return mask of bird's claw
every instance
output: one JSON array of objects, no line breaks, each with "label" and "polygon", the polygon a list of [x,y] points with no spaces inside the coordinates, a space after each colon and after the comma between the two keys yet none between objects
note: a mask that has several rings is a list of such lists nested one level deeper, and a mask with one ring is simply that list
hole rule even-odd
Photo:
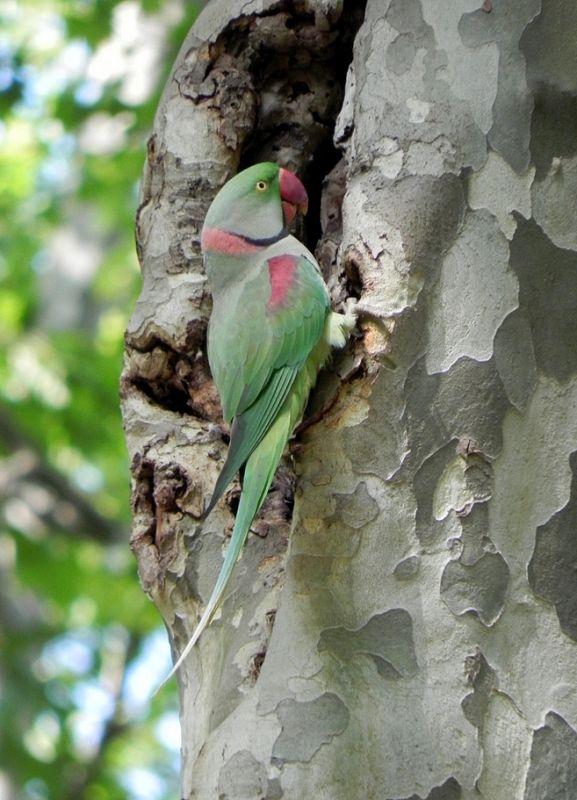
[{"label": "bird's claw", "polygon": [[375,305],[370,304],[356,298],[348,297],[344,303],[344,313],[346,317],[352,318],[358,323],[359,318],[366,317],[377,321],[384,325],[390,317],[384,310]]}]

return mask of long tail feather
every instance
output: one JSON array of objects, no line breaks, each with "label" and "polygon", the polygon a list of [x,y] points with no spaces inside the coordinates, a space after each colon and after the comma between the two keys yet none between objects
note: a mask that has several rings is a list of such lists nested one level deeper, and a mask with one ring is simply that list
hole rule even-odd
[{"label": "long tail feather", "polygon": [[229,580],[252,523],[266,496],[290,433],[301,416],[311,387],[315,382],[318,369],[327,358],[330,346],[329,328],[340,347],[344,342],[344,332],[351,326],[348,318],[333,314],[334,320],[328,319],[326,335],[311,354],[298,376],[277,418],[246,462],[242,493],[230,543],[218,578],[205,610],[191,638],[180,655],[169,674],[160,685],[159,689],[176,673],[210,622],[221,603]]},{"label": "long tail feather", "polygon": [[295,367],[286,367],[277,371],[259,398],[244,412],[234,419],[231,430],[231,438],[227,458],[216,483],[210,502],[203,515],[204,519],[211,512],[233,478],[266,434],[278,413],[286,393],[295,379],[297,372]]},{"label": "long tail feather", "polygon": [[159,689],[174,675],[190,652],[213,617],[221,603],[229,580],[254,518],[266,496],[290,433],[290,421],[289,413],[280,415],[262,441],[249,458],[245,468],[243,489],[230,543],[215,586],[202,616],[192,636],[168,675],[160,685]]}]

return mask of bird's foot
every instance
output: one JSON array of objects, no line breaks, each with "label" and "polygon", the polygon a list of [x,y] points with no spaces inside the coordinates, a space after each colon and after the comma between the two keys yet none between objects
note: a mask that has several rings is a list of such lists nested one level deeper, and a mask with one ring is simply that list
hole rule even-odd
[{"label": "bird's foot", "polygon": [[350,297],[344,303],[344,316],[352,319],[357,323],[359,319],[365,317],[376,321],[384,325],[390,318],[390,314],[387,314],[384,310],[377,306],[363,301],[356,298]]}]

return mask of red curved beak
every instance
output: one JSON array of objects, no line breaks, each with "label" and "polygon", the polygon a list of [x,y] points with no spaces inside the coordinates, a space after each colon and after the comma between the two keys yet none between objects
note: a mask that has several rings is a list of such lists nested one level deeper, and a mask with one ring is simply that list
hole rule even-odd
[{"label": "red curved beak", "polygon": [[308,208],[308,195],[301,181],[291,172],[284,168],[280,168],[279,177],[280,194],[283,208],[285,223],[288,226],[293,220],[296,215],[297,211],[306,215]]}]

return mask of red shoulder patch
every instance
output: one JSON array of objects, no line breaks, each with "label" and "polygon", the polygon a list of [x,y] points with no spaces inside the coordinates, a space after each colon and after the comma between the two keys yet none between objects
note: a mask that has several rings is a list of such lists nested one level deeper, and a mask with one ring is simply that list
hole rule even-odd
[{"label": "red shoulder patch", "polygon": [[268,260],[269,277],[271,290],[271,294],[267,306],[268,310],[273,310],[284,302],[290,289],[293,284],[298,262],[297,257],[290,255],[274,256]]},{"label": "red shoulder patch", "polygon": [[258,252],[264,248],[260,245],[252,244],[241,237],[232,233],[218,228],[208,227],[204,227],[201,236],[201,247],[203,251],[214,251],[230,255],[244,255],[249,253]]}]

